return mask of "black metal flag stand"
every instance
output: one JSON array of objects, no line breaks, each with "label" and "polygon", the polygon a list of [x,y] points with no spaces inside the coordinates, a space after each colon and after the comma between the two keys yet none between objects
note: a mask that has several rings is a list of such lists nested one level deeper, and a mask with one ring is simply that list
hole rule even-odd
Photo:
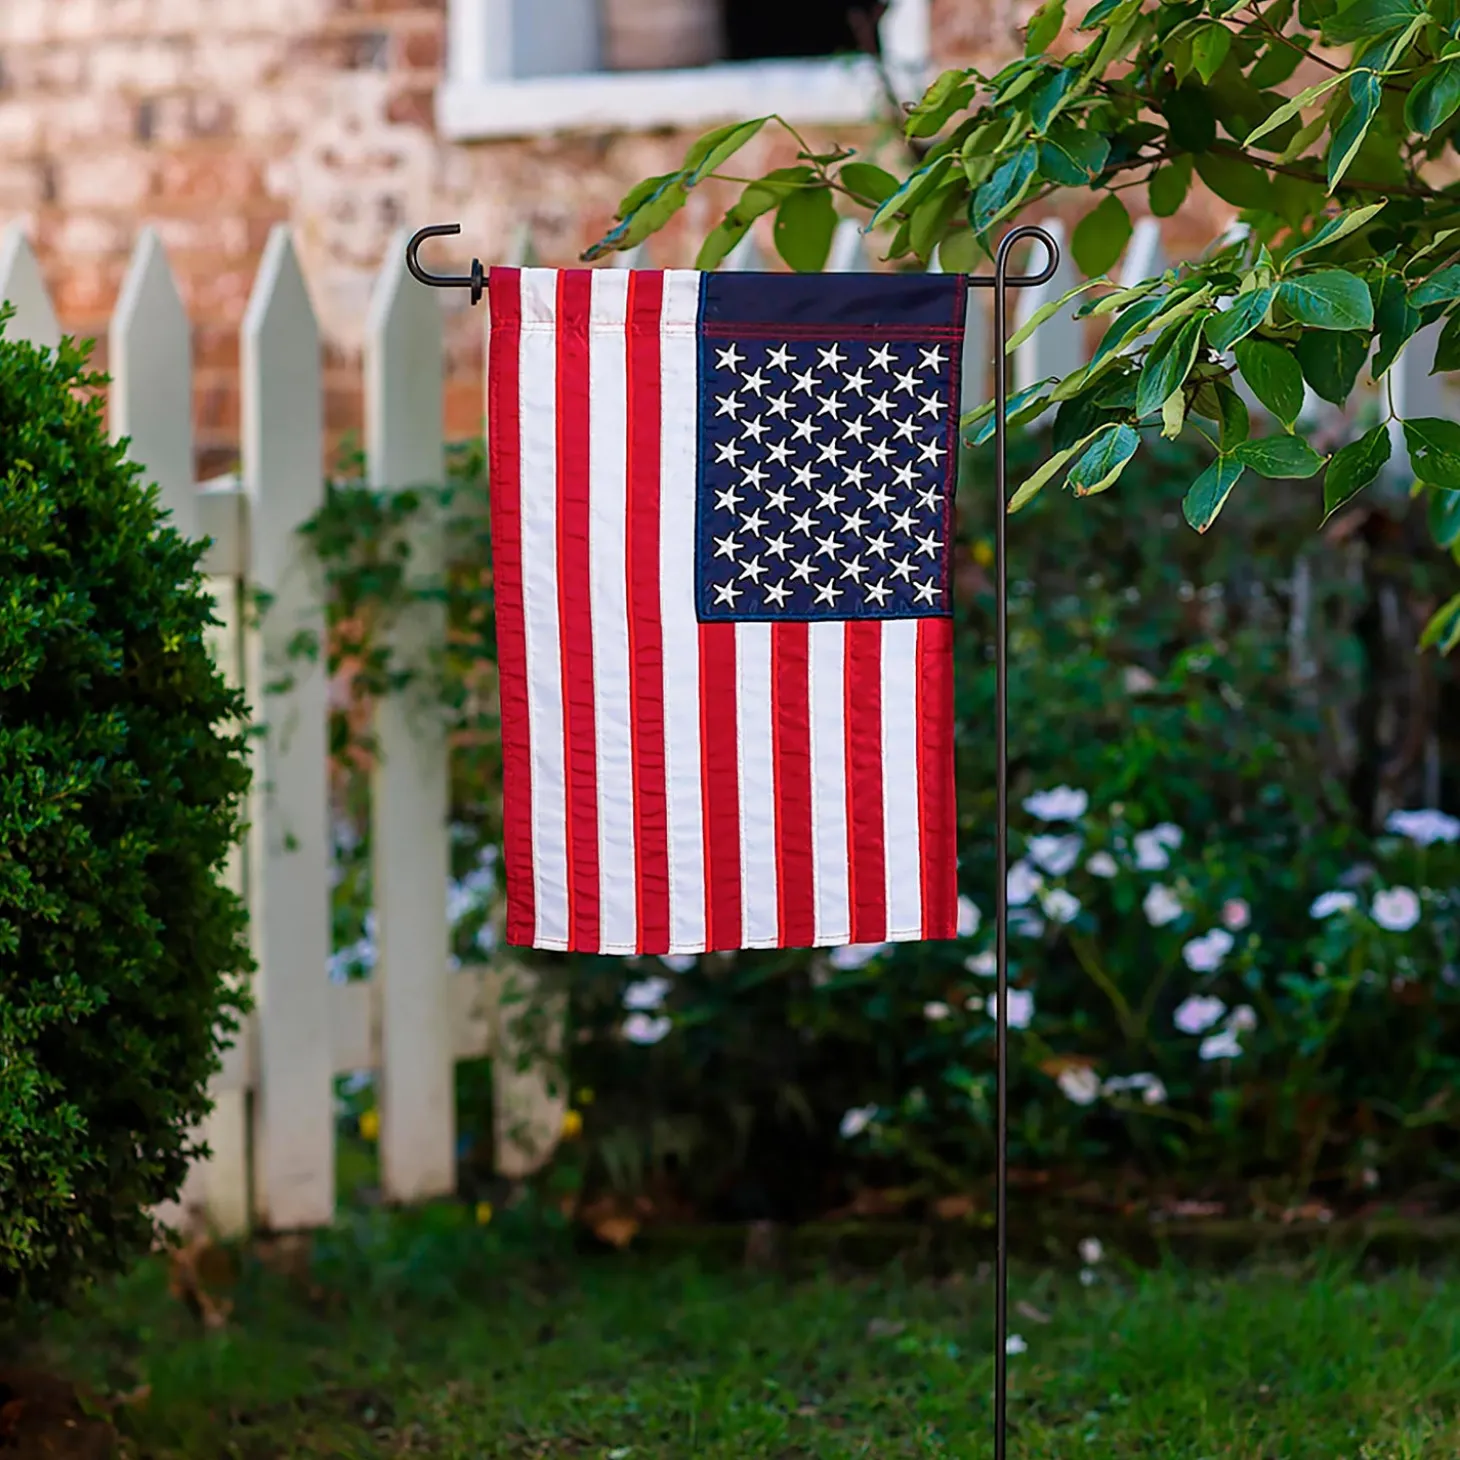
[{"label": "black metal flag stand", "polygon": [[[1036,225],[1020,225],[1004,235],[997,248],[993,275],[966,275],[967,286],[993,289],[993,392],[996,496],[999,506],[995,519],[996,659],[996,989],[996,1194],[994,1460],[1005,1460],[1007,1420],[1008,1257],[1007,1216],[1008,956],[1008,922],[1007,557],[1007,357],[1006,289],[1039,286],[1053,277],[1059,262],[1059,246],[1049,232]],[[473,259],[469,276],[432,275],[418,263],[418,246],[428,237],[459,234],[460,224],[424,226],[411,237],[405,250],[408,269],[419,282],[435,287],[468,288],[474,306],[487,288],[481,261]],[[1039,241],[1047,252],[1046,265],[1036,274],[1010,275],[1009,261],[1013,246],[1026,239]]]}]

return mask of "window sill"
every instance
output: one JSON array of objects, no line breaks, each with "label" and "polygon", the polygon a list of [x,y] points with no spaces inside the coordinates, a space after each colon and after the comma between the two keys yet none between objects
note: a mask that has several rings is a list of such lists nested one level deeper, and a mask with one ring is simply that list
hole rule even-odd
[{"label": "window sill", "polygon": [[645,130],[654,128],[703,125],[775,113],[796,125],[869,123],[885,104],[876,65],[867,57],[721,63],[703,68],[658,72],[618,72],[491,81],[448,79],[439,87],[436,100],[436,126],[445,139],[457,141],[536,135],[559,131]]}]

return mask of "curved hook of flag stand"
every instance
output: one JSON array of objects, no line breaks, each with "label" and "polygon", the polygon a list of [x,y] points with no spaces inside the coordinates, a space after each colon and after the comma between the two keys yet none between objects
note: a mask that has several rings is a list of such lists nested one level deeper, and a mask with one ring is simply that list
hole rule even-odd
[{"label": "curved hook of flag stand", "polygon": [[[995,525],[996,631],[996,762],[997,796],[996,863],[997,1054],[996,1155],[996,1214],[994,1460],[1005,1460],[1007,1413],[1007,1326],[1008,1272],[1007,1196],[1008,988],[1007,959],[1008,932],[1007,549],[1007,352],[1006,289],[1040,286],[1054,277],[1061,256],[1058,245],[1051,233],[1036,225],[1021,225],[1010,230],[998,244],[993,275],[965,275],[967,286],[993,288],[995,485],[998,506]],[[473,257],[469,275],[434,275],[423,269],[418,258],[419,247],[426,238],[459,234],[460,224],[425,226],[412,235],[406,247],[406,265],[417,281],[436,288],[470,288],[472,305],[477,304],[488,286],[481,261]],[[1037,273],[1011,274],[1008,267],[1013,247],[1026,240],[1039,242],[1046,252],[1045,266]]]}]

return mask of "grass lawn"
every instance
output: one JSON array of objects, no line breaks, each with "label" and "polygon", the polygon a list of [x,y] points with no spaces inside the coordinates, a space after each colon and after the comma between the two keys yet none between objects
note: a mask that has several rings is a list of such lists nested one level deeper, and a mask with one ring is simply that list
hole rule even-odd
[{"label": "grass lawn", "polygon": [[[543,1258],[496,1246],[480,1228],[430,1233],[382,1220],[326,1241],[308,1278],[289,1277],[246,1262],[230,1288],[235,1310],[225,1327],[208,1333],[168,1291],[165,1267],[156,1261],[47,1326],[40,1359],[104,1397],[143,1390],[116,1411],[125,1455],[140,1460],[290,1457],[591,1457],[602,1460],[988,1456],[991,1293],[986,1277],[920,1281],[893,1273],[778,1278],[629,1256]],[[1094,1283],[1022,1269],[1015,1278],[1013,1326],[1028,1347],[1011,1358],[1011,1457],[1157,1457],[1167,1460],[1369,1460],[1460,1456],[1460,1280],[1414,1271],[1367,1279],[1322,1263],[1215,1276],[1129,1270],[1106,1258]]]}]

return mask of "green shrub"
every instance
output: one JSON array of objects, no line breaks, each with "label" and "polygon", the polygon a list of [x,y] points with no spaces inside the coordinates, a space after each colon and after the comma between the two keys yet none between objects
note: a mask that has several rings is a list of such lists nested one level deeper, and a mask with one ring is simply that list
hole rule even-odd
[{"label": "green shrub", "polygon": [[217,878],[240,827],[241,798],[248,781],[241,698],[222,681],[204,643],[213,608],[197,570],[201,549],[164,524],[155,494],[104,431],[98,375],[86,370],[86,350],[67,340],[54,353],[4,338],[0,312],[0,959],[0,1299],[56,1300],[87,1279],[121,1268],[155,1237],[150,1208],[176,1194],[196,1145],[190,1133],[208,1108],[207,1084],[244,1003],[236,977],[248,969],[243,907]]}]

